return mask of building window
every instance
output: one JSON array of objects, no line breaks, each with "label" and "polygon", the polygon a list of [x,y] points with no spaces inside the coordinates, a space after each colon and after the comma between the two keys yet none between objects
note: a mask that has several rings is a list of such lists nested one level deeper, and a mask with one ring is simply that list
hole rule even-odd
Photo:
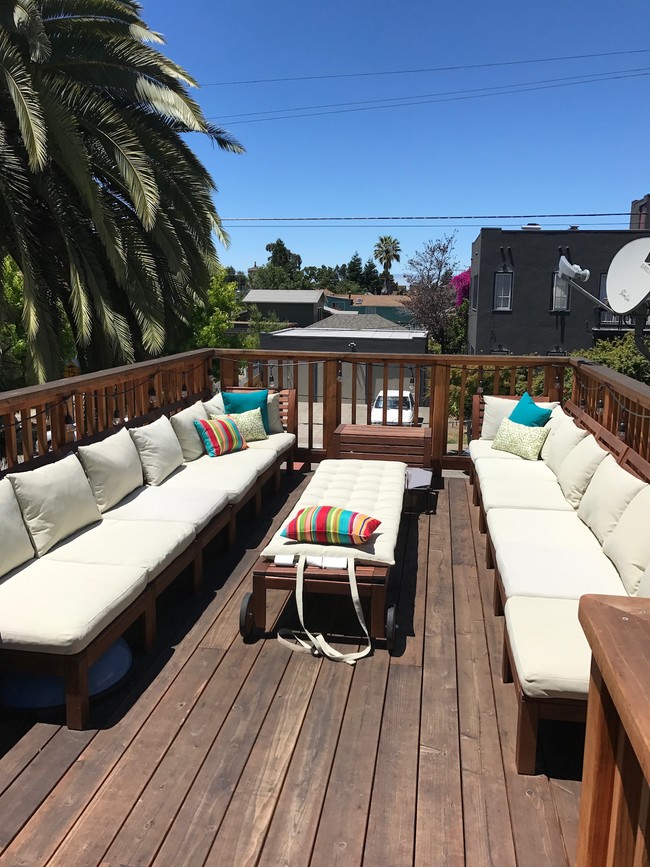
[{"label": "building window", "polygon": [[478,305],[478,274],[475,274],[472,279],[471,291],[470,306],[471,309],[476,310]]},{"label": "building window", "polygon": [[[614,325],[618,323],[619,317],[614,313],[601,308],[599,309],[599,322],[601,326],[606,325]],[[599,280],[599,300],[604,303],[608,303],[607,294],[607,273],[601,273]]]},{"label": "building window", "polygon": [[551,305],[551,311],[559,313],[570,311],[570,287],[567,283],[558,285],[558,272],[554,272],[552,282]]},{"label": "building window", "polygon": [[512,296],[513,272],[506,272],[500,271],[495,273],[494,278],[494,291],[493,310],[500,311],[510,311],[512,308]]}]

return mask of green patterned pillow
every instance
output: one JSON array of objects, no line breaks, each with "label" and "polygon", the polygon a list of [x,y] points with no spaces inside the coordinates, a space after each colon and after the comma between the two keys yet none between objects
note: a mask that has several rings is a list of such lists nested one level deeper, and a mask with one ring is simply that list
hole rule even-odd
[{"label": "green patterned pillow", "polygon": [[498,429],[491,448],[519,456],[527,460],[537,460],[543,445],[549,432],[547,427],[531,427],[513,422],[509,418],[505,418]]},{"label": "green patterned pillow", "polygon": [[260,407],[255,409],[241,413],[232,413],[227,416],[234,420],[237,426],[240,430],[246,442],[253,442],[267,439],[268,437],[264,425]]}]

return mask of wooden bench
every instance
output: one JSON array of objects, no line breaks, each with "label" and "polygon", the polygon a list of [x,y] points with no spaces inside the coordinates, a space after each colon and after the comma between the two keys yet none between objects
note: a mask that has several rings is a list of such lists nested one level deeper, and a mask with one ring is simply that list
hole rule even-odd
[{"label": "wooden bench", "polygon": [[334,434],[334,457],[373,460],[401,461],[412,467],[432,468],[432,428],[422,427],[342,424],[337,427]]}]

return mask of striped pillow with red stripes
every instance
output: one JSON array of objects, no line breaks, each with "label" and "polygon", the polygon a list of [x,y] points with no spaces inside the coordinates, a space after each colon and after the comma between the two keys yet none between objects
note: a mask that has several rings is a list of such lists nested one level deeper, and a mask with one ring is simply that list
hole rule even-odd
[{"label": "striped pillow with red stripes", "polygon": [[281,535],[296,541],[326,544],[362,544],[368,540],[381,523],[379,520],[358,512],[331,506],[319,506],[301,509],[282,531]]},{"label": "striped pillow with red stripes", "polygon": [[198,419],[193,422],[203,443],[206,452],[210,457],[214,457],[233,452],[245,450],[248,446],[235,421],[225,416],[221,416],[211,419]]}]

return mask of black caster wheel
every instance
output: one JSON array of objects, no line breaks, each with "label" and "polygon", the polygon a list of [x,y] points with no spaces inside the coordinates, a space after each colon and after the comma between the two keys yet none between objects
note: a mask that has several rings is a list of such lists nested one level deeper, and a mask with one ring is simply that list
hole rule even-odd
[{"label": "black caster wheel", "polygon": [[392,606],[387,609],[386,618],[386,625],[385,632],[387,649],[391,652],[395,645],[396,625],[396,606]]},{"label": "black caster wheel", "polygon": [[255,627],[255,623],[253,613],[253,593],[247,592],[242,600],[239,619],[239,629],[241,636],[245,638],[251,635]]}]

